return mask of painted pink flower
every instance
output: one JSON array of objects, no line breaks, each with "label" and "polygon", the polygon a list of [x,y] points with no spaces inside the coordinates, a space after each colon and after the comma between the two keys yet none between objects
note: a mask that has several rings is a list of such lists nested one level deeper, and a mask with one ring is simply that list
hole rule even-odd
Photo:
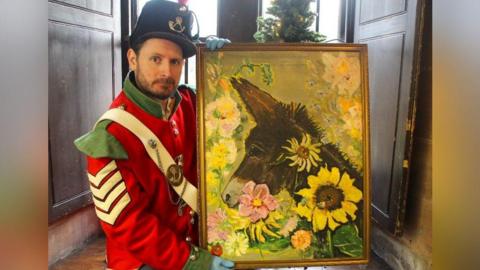
[{"label": "painted pink flower", "polygon": [[266,184],[262,184],[256,185],[253,181],[249,181],[243,188],[243,192],[244,194],[240,196],[239,201],[240,202],[239,209],[239,214],[242,216],[249,217],[252,223],[254,223],[261,219],[265,219],[271,211],[275,210],[278,206],[276,199],[270,194],[268,186]]},{"label": "painted pink flower", "polygon": [[227,218],[226,214],[223,209],[218,208],[214,213],[210,213],[207,217],[208,237],[208,242],[212,243],[214,242],[223,241],[227,240],[228,233],[227,231],[222,229],[223,226],[227,220]]},{"label": "painted pink flower", "polygon": [[226,231],[215,229],[208,228],[208,242],[210,243],[214,243],[223,241],[227,240],[228,236],[228,234]]},{"label": "painted pink flower", "polygon": [[297,227],[298,221],[298,217],[296,216],[292,216],[294,217],[289,218],[285,225],[284,226],[279,232],[279,234],[284,235],[282,236],[287,237],[290,233],[291,232]]},{"label": "painted pink flower", "polygon": [[207,218],[207,226],[212,228],[216,227],[220,224],[225,221],[227,217],[226,214],[223,209],[219,208],[217,208],[214,213],[210,213]]}]

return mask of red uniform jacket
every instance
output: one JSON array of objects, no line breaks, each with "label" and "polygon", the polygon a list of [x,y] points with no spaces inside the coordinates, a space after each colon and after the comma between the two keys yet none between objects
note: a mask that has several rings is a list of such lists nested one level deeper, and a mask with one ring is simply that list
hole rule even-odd
[{"label": "red uniform jacket", "polygon": [[[185,237],[190,237],[195,245],[198,241],[197,225],[191,223],[192,213],[187,205],[183,210],[183,215],[179,216],[177,206],[172,203],[169,194],[175,202],[178,197],[156,165],[147,154],[142,143],[135,135],[119,124],[113,122],[108,125],[107,129],[121,144],[128,155],[128,159],[117,159],[88,157],[88,172],[97,213],[106,236],[107,263],[109,268],[118,269],[134,269],[146,264],[156,269],[181,270],[190,256],[190,247]],[[161,119],[148,113],[129,99],[123,90],[112,103],[111,108],[122,106],[147,126],[162,142],[173,158],[183,155],[185,177],[197,187],[195,146],[196,139],[195,95],[186,88],[179,88],[182,99],[176,110],[168,120]]]}]

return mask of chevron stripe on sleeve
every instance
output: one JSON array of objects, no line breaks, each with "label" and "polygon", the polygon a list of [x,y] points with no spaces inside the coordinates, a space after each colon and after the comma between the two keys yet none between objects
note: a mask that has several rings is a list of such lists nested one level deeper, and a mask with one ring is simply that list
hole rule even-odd
[{"label": "chevron stripe on sleeve", "polygon": [[115,160],[112,160],[95,175],[88,173],[88,178],[90,182],[90,186],[98,218],[107,223],[113,225],[118,217],[128,204],[130,201],[130,197],[127,191],[125,183],[117,167]]}]

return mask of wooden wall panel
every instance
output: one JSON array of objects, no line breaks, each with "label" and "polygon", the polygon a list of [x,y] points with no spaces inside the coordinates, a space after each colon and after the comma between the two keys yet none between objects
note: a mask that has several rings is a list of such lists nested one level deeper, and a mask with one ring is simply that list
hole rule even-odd
[{"label": "wooden wall panel", "polygon": [[368,0],[357,1],[355,31],[355,42],[368,44],[370,87],[371,165],[372,179],[372,216],[374,221],[382,227],[397,235],[402,233],[405,210],[411,152],[411,136],[416,86],[414,82],[416,78],[417,62],[414,57],[418,47],[417,32],[417,25],[421,16],[417,17],[417,4],[421,4],[424,0],[388,0],[384,1]]},{"label": "wooden wall panel", "polygon": [[64,4],[73,6],[79,8],[81,8],[92,11],[107,15],[113,15],[112,4],[112,0],[53,0],[55,1],[50,1],[53,2],[64,3]]},{"label": "wooden wall panel", "polygon": [[376,0],[372,0],[368,1],[360,1],[360,23],[362,24],[374,20],[382,18],[396,14],[406,11],[406,7],[407,1],[405,0],[384,0],[380,1]]},{"label": "wooden wall panel", "polygon": [[49,128],[49,223],[91,203],[91,197],[86,174],[86,167],[85,156],[78,151],[73,144],[74,140],[90,130],[98,117],[107,109],[115,94],[121,86],[120,45],[120,28],[119,5],[114,5],[109,1],[70,1],[49,1]]},{"label": "wooden wall panel", "polygon": [[[369,70],[376,70],[370,73],[371,87],[370,91],[371,139],[375,144],[371,152],[371,159],[374,161],[376,169],[372,171],[372,189],[373,191],[372,202],[380,212],[388,217],[389,209],[389,202],[388,195],[391,190],[385,190],[385,184],[378,181],[385,181],[382,177],[391,175],[392,163],[391,158],[387,159],[383,157],[393,157],[394,152],[397,106],[398,102],[401,71],[401,60],[404,38],[404,34],[394,34],[375,38],[367,40],[360,40],[360,42],[368,44],[369,52]],[[383,194],[386,196],[378,196],[378,194]],[[391,180],[391,176],[387,179]]]},{"label": "wooden wall panel", "polygon": [[[52,175],[54,194],[53,200],[57,204],[76,196],[80,196],[83,191],[88,191],[88,181],[86,181],[84,155],[77,151],[72,142],[85,131],[90,129],[92,124],[108,106],[112,99],[113,88],[112,77],[112,68],[113,38],[112,33],[73,25],[68,25],[55,22],[49,22],[49,36],[50,48],[49,52],[50,66],[49,73],[50,87],[57,90],[49,96],[49,102],[52,106],[49,111],[51,151],[57,154],[52,156]],[[74,61],[65,61],[69,59]]]}]

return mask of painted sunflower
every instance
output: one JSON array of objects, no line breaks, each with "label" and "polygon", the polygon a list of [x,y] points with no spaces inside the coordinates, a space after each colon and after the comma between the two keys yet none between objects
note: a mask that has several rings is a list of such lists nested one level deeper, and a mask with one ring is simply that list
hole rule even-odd
[{"label": "painted sunflower", "polygon": [[339,168],[333,167],[330,172],[325,166],[319,170],[318,175],[310,175],[307,179],[309,187],[298,191],[297,194],[301,195],[304,199],[302,203],[298,204],[295,210],[300,216],[305,217],[308,221],[312,223],[314,232],[324,230],[327,224],[329,229],[333,231],[341,224],[348,222],[347,213],[355,221],[357,208],[356,204],[362,199],[362,191],[357,188],[353,185],[354,180],[346,173],[340,176]]},{"label": "painted sunflower", "polygon": [[290,167],[297,166],[298,173],[304,170],[309,172],[312,166],[317,167],[318,163],[317,162],[321,160],[319,156],[320,150],[320,143],[312,144],[311,137],[309,134],[303,134],[300,144],[295,137],[286,141],[291,145],[289,146],[282,146],[282,148],[288,151],[291,155],[286,158],[294,161],[289,164]]}]

